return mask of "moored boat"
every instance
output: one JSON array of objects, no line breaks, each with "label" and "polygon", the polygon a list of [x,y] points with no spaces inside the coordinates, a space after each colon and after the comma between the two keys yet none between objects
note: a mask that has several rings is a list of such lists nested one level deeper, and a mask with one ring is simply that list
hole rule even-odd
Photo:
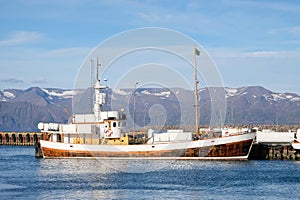
[{"label": "moored boat", "polygon": [[176,159],[219,159],[223,160],[228,159],[247,159],[250,151],[255,133],[245,133],[231,136],[200,140],[188,141],[181,141],[165,143],[141,144],[135,144],[131,145],[123,144],[96,144],[70,143],[41,140],[40,144],[42,152],[44,158],[59,157],[90,157],[113,158],[135,158]]},{"label": "moored boat", "polygon": [[256,136],[254,143],[257,143],[262,144],[268,146],[290,146],[293,141],[294,141],[294,137],[295,133],[292,131],[291,130],[286,132],[280,132],[264,129],[261,131],[257,131]]},{"label": "moored boat", "polygon": [[[72,118],[72,122],[68,124],[44,123],[39,123],[38,127],[44,135],[47,140],[41,140],[36,151],[41,151],[42,157],[47,158],[76,158],[80,157],[103,158],[115,159],[119,158],[144,159],[219,159],[223,160],[232,159],[247,159],[250,152],[255,134],[255,130],[246,129],[241,131],[226,133],[214,138],[203,138],[199,137],[198,118],[198,90],[197,86],[198,82],[196,75],[196,63],[195,66],[195,91],[196,125],[195,137],[192,137],[192,133],[185,133],[181,131],[170,133],[163,133],[150,136],[145,144],[130,144],[128,135],[125,131],[125,125],[126,117],[123,111],[103,111],[102,108],[106,101],[105,86],[101,85],[98,74],[98,60],[96,66],[97,71],[96,80],[94,86],[94,103],[93,114],[75,114]],[[173,138],[168,140],[160,139],[156,139],[159,138]]]},{"label": "moored boat", "polygon": [[296,150],[300,151],[300,142],[298,141],[296,141],[292,143],[292,145],[294,149],[295,150]]}]

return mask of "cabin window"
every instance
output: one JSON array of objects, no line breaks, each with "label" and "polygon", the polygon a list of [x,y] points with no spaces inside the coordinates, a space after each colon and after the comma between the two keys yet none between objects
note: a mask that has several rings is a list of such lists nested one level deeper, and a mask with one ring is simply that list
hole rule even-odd
[{"label": "cabin window", "polygon": [[57,142],[61,142],[62,140],[61,139],[61,135],[59,134],[57,134]]},{"label": "cabin window", "polygon": [[117,125],[117,123],[115,122],[113,122],[113,127],[116,127]]}]

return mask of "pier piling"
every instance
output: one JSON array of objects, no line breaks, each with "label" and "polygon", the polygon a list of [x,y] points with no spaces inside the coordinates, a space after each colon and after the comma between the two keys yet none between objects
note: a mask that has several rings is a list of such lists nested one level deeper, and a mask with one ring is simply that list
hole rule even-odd
[{"label": "pier piling", "polygon": [[280,145],[274,146],[270,145],[266,145],[258,143],[254,144],[253,143],[252,149],[250,153],[249,158],[251,160],[300,160],[300,152],[295,151],[291,145]]}]

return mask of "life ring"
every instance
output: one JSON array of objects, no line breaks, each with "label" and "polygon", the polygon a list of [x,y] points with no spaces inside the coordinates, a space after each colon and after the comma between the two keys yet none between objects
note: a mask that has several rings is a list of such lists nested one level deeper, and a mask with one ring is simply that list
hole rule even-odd
[{"label": "life ring", "polygon": [[107,137],[110,137],[113,133],[113,131],[111,130],[106,129],[104,132]]}]

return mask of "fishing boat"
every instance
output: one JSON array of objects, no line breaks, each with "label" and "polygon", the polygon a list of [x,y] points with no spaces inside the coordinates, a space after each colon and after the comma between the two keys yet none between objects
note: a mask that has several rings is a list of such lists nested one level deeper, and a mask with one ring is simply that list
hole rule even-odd
[{"label": "fishing boat", "polygon": [[[214,159],[226,160],[231,159],[240,160],[247,159],[250,152],[255,134],[255,130],[248,129],[241,131],[222,134],[217,137],[211,138],[204,138],[199,136],[198,117],[198,85],[196,63],[195,58],[195,97],[196,123],[195,134],[183,132],[182,130],[171,130],[161,133],[156,133],[153,131],[148,131],[148,140],[142,144],[133,144],[129,142],[129,137],[125,130],[126,118],[124,110],[116,111],[104,111],[102,108],[106,101],[106,94],[105,92],[106,86],[101,85],[98,74],[99,65],[97,60],[96,69],[96,79],[93,87],[94,91],[94,95],[93,114],[74,114],[71,123],[67,124],[47,123],[40,122],[37,127],[43,132],[45,139],[39,141],[37,145],[36,152],[41,154],[43,158],[83,158],[120,159]],[[199,55],[199,51],[195,49],[194,56]]]}]

